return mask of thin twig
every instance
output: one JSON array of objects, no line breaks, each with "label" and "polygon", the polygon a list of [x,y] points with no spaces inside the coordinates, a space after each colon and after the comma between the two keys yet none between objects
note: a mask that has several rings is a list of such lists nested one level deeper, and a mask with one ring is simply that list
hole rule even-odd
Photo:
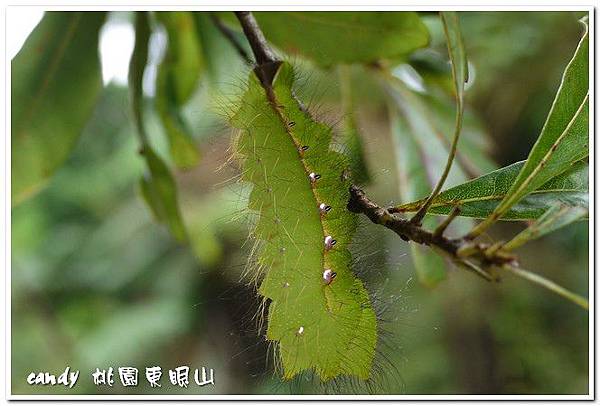
[{"label": "thin twig", "polygon": [[[350,199],[347,206],[348,210],[355,213],[361,213],[367,216],[373,223],[382,225],[398,234],[403,240],[425,245],[441,250],[453,260],[463,260],[458,253],[466,243],[461,239],[454,239],[448,238],[442,235],[437,235],[413,223],[409,220],[405,219],[391,213],[368,198],[364,192],[358,187],[353,184],[350,188]],[[499,255],[489,258],[484,255],[485,250],[490,246],[482,243],[476,244],[468,243],[472,248],[469,258],[475,259],[488,265],[502,265],[514,261],[514,258]]]},{"label": "thin twig", "polygon": [[433,235],[436,236],[441,236],[454,219],[460,214],[460,209],[459,207],[455,207],[448,217],[446,217],[442,223],[435,229]]},{"label": "thin twig", "polygon": [[479,266],[467,260],[461,260],[454,263],[474,273],[489,282],[492,282],[496,280],[494,276],[490,275],[490,273],[486,271]]},{"label": "thin twig", "polygon": [[236,37],[234,31],[227,27],[216,14],[212,13],[211,12],[210,17],[213,23],[221,33],[231,44],[236,50],[243,60],[249,65],[253,65],[254,63],[242,45],[238,42]]}]

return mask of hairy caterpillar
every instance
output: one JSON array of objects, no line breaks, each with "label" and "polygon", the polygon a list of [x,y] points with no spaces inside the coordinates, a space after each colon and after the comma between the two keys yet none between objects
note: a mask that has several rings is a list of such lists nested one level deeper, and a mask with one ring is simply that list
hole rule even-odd
[{"label": "hairy caterpillar", "polygon": [[376,316],[363,283],[351,272],[352,259],[348,247],[357,225],[356,217],[346,209],[349,193],[348,162],[344,154],[330,150],[332,132],[329,127],[312,119],[294,96],[294,71],[291,65],[285,62],[278,65],[271,85],[265,88],[254,73],[250,74],[248,86],[239,103],[240,107],[231,120],[232,125],[241,130],[236,143],[236,151],[241,158],[243,171],[242,179],[253,184],[248,207],[258,215],[253,234],[256,241],[253,258],[260,282],[258,292],[269,303],[268,314],[267,339],[276,342],[285,380],[305,371],[313,370],[325,381],[342,375],[369,379],[377,340]]}]

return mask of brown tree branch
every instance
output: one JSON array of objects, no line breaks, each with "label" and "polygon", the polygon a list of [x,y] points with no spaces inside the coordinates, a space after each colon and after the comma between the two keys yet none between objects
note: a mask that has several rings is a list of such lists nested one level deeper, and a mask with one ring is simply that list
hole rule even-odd
[{"label": "brown tree branch", "polygon": [[475,259],[485,266],[496,265],[500,266],[504,264],[514,262],[515,258],[496,251],[492,256],[486,255],[490,244],[480,243],[474,243],[461,239],[451,239],[438,232],[431,232],[410,221],[390,212],[369,199],[359,187],[352,185],[350,189],[350,199],[347,206],[349,211],[366,215],[373,223],[382,225],[398,234],[403,240],[434,247],[456,262],[463,262],[465,258]]},{"label": "brown tree branch", "polygon": [[251,12],[246,11],[234,12],[242,27],[244,33],[250,45],[256,61],[256,65],[255,72],[265,87],[270,87],[275,73],[281,61],[277,59],[267,42],[259,26]]}]

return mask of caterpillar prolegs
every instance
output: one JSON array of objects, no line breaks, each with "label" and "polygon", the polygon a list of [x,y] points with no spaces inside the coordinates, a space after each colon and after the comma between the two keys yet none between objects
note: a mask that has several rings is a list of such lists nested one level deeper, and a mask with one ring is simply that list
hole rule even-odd
[{"label": "caterpillar prolegs", "polygon": [[294,95],[294,68],[284,61],[278,67],[270,86],[263,86],[254,72],[250,74],[247,88],[231,121],[240,132],[235,149],[242,162],[242,179],[254,185],[249,198],[249,208],[258,215],[253,234],[256,241],[253,258],[260,279],[259,294],[269,301],[266,336],[268,340],[276,342],[285,379],[290,379],[302,371],[313,370],[324,380],[340,376],[354,376],[363,379],[369,378],[377,340],[376,316],[363,283],[351,271],[352,258],[348,246],[357,227],[356,215],[347,210],[350,181],[347,176],[348,160],[344,155],[331,149],[332,129],[314,120],[302,107]]}]

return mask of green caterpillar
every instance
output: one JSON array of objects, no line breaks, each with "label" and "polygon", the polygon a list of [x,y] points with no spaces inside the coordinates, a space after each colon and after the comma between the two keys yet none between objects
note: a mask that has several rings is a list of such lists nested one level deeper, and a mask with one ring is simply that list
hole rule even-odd
[{"label": "green caterpillar", "polygon": [[348,247],[357,225],[357,218],[346,209],[349,196],[348,161],[345,155],[330,149],[332,131],[327,125],[314,121],[293,95],[294,71],[290,64],[283,62],[277,68],[271,85],[265,89],[254,72],[250,74],[247,88],[231,121],[233,126],[241,130],[236,142],[236,151],[242,162],[242,179],[253,184],[248,207],[258,215],[253,234],[256,242],[252,258],[260,283],[258,291],[268,304],[267,340],[276,342],[284,378],[289,380],[302,371],[314,370],[323,381],[342,376],[354,376],[365,380],[369,378],[377,340],[377,320],[368,294],[362,282],[355,277],[351,269],[352,259]]}]

